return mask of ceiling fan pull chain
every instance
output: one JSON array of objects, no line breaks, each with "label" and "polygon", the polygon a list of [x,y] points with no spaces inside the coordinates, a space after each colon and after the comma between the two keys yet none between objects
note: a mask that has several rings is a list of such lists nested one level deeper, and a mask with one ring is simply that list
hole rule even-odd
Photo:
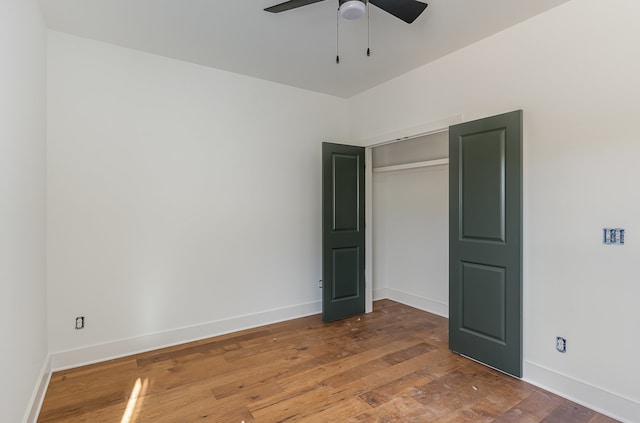
[{"label": "ceiling fan pull chain", "polygon": [[336,12],[336,64],[340,64],[339,53],[339,7]]},{"label": "ceiling fan pull chain", "polygon": [[367,57],[370,57],[371,53],[370,48],[370,11],[369,2],[368,0],[366,1],[367,11],[367,52],[366,50]]}]

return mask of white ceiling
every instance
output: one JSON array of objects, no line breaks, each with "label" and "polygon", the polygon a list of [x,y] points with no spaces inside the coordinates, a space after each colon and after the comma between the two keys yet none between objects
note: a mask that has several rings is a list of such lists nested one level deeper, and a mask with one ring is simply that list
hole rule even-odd
[{"label": "white ceiling", "polygon": [[340,64],[336,64],[336,12],[338,0],[328,0],[278,14],[263,12],[264,8],[282,2],[276,0],[40,0],[48,26],[55,30],[267,80],[342,97],[348,97],[375,86],[567,1],[559,0],[425,0],[430,5],[415,22],[409,25],[371,5],[370,12],[370,35],[371,57],[366,57],[367,39],[367,18],[351,21],[341,19],[339,23]]}]

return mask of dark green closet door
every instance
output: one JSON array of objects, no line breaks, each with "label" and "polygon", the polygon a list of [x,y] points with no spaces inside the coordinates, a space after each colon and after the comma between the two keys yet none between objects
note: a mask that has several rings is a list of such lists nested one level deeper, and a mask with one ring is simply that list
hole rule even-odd
[{"label": "dark green closet door", "polygon": [[337,144],[323,143],[322,161],[323,235],[323,321],[331,321],[363,313],[365,309],[364,252],[364,205],[365,201],[364,178],[364,148]]},{"label": "dark green closet door", "polygon": [[450,127],[450,290],[449,333],[450,349],[518,377],[522,376],[522,110]]}]

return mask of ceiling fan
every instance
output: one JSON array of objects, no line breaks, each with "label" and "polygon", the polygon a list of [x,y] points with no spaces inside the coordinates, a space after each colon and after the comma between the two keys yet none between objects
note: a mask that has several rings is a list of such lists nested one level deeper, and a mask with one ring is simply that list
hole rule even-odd
[{"label": "ceiling fan", "polygon": [[[356,19],[361,17],[365,14],[367,3],[372,4],[409,24],[413,22],[426,8],[428,4],[415,0],[338,0],[340,15],[347,19]],[[278,13],[308,5],[325,0],[290,0],[264,9],[265,11],[273,13]]]}]

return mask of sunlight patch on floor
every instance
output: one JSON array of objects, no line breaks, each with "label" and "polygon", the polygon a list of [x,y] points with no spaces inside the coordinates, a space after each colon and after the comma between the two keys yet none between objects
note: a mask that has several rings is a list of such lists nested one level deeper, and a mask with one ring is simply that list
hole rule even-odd
[{"label": "sunlight patch on floor", "polygon": [[142,403],[144,399],[144,395],[147,389],[148,385],[148,378],[145,378],[144,381],[138,378],[135,383],[133,388],[125,410],[121,419],[121,423],[134,423],[137,415],[141,408]]}]

